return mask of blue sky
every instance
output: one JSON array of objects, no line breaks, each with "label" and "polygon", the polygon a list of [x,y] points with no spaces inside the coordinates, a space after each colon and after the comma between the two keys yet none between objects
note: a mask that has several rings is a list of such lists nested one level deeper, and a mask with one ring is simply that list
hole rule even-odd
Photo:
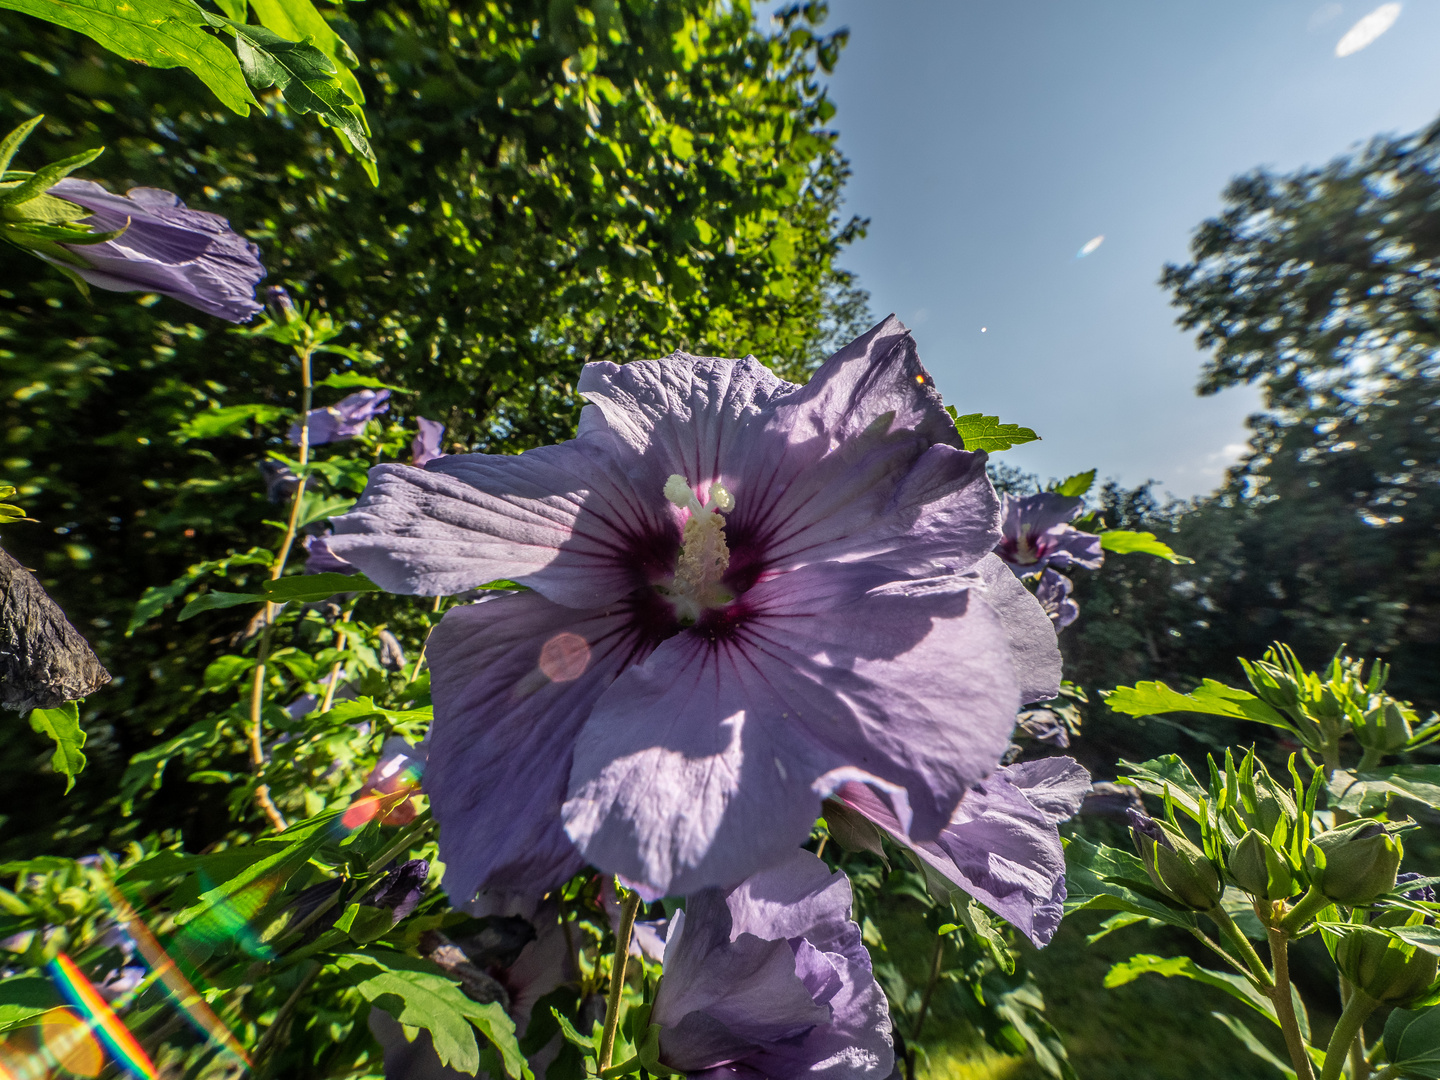
[{"label": "blue sky", "polygon": [[[1358,53],[1337,59],[1335,44],[1376,3],[1258,0],[997,0],[831,0],[828,27],[849,26],[852,36],[830,85],[842,147],[853,163],[847,209],[871,220],[870,234],[842,259],[870,292],[877,317],[893,310],[910,326],[947,402],[1034,427],[1045,441],[1006,452],[1004,460],[1047,477],[1095,468],[1130,485],[1154,478],[1160,491],[1186,496],[1212,490],[1245,442],[1244,419],[1259,403],[1250,388],[1201,399],[1193,392],[1201,357],[1156,282],[1164,262],[1184,260],[1193,227],[1220,208],[1220,193],[1230,177],[1259,165],[1288,170],[1325,161],[1377,133],[1414,131],[1440,112],[1440,0],[1407,0],[1391,29]],[[1101,233],[1105,242],[1083,259],[1076,251]]]}]

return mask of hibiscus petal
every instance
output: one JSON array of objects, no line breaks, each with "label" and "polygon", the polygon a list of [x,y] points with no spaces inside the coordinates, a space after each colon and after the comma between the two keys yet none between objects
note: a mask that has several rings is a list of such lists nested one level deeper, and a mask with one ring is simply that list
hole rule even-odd
[{"label": "hibiscus petal", "polygon": [[917,835],[936,835],[967,788],[995,769],[1009,742],[1019,697],[1003,626],[996,614],[957,577],[950,589],[890,581],[893,572],[867,564],[826,564],[786,573],[755,587],[742,598],[745,614],[729,635],[702,625],[663,642],[647,662],[627,670],[598,701],[577,742],[565,818],[567,832],[593,864],[643,884],[658,894],[685,893],[712,884],[730,885],[777,861],[805,839],[825,795],[844,780],[868,776],[907,789]]},{"label": "hibiscus petal", "polygon": [[1055,756],[1012,764],[999,772],[1023,794],[1030,803],[1057,822],[1067,820],[1077,814],[1091,789],[1091,777],[1087,770],[1069,757]]},{"label": "hibiscus petal", "polygon": [[441,859],[446,863],[444,885],[457,905],[469,901],[478,889],[542,893],[573,875],[584,863],[561,829],[560,811],[570,770],[571,746],[598,696],[626,664],[649,648],[632,633],[626,612],[582,612],[553,603],[533,593],[506,595],[448,612],[429,640],[435,720],[427,741],[428,761],[424,782],[440,832]]},{"label": "hibiscus petal", "polygon": [[1016,674],[1020,684],[1022,705],[1052,699],[1059,693],[1062,676],[1062,659],[1058,646],[1055,626],[1036,597],[1022,584],[998,556],[991,554],[985,556],[975,567],[985,584],[985,600],[1003,620],[1009,640]]},{"label": "hibiscus petal", "polygon": [[685,912],[676,915],[665,953],[665,969],[650,1020],[661,1026],[660,1059],[671,1068],[687,1072],[725,1064],[775,1041],[791,1038],[831,1019],[830,1009],[815,1002],[797,974],[793,952],[786,939],[768,940],[745,932],[732,938],[730,917],[720,890],[703,890],[690,897]]},{"label": "hibiscus petal", "polygon": [[367,490],[351,512],[334,519],[336,534],[329,547],[389,591],[430,595],[458,593],[493,580],[507,579],[531,586],[551,600],[572,607],[600,606],[625,596],[651,576],[673,569],[680,527],[658,487],[652,498],[638,499],[625,475],[623,452],[612,438],[596,436],[515,455],[452,455],[432,461],[424,470],[390,463],[373,469]]}]

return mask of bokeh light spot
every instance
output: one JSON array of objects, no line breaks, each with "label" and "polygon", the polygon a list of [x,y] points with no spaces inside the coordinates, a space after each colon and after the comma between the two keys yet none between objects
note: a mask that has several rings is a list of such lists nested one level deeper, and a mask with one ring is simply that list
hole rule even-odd
[{"label": "bokeh light spot", "polygon": [[69,1008],[58,1008],[45,1014],[39,1026],[40,1041],[50,1056],[64,1069],[73,1075],[90,1078],[97,1077],[104,1065],[103,1052],[89,1025]]},{"label": "bokeh light spot", "polygon": [[572,632],[563,632],[552,637],[544,643],[540,653],[539,666],[542,673],[553,682],[561,683],[575,680],[587,669],[590,658],[590,647],[584,638]]},{"label": "bokeh light spot", "polygon": [[1397,2],[1383,4],[1360,19],[1348,30],[1335,47],[1335,56],[1346,57],[1367,47],[1391,28],[1401,13],[1402,4]]}]

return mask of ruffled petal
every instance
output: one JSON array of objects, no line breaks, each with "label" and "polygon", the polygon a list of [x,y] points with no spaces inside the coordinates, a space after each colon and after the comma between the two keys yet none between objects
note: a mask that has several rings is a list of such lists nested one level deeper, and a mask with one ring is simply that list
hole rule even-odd
[{"label": "ruffled petal", "polygon": [[626,612],[578,611],[557,605],[532,592],[502,596],[448,612],[429,640],[435,719],[427,742],[428,760],[424,782],[440,832],[441,857],[446,866],[444,885],[457,905],[469,901],[479,888],[539,894],[559,884],[579,870],[584,861],[565,836],[560,816],[576,734],[599,696],[621,670],[651,647],[635,635],[632,618]]},{"label": "ruffled petal", "polygon": [[1015,576],[998,556],[989,553],[976,566],[976,571],[985,584],[985,600],[998,614],[1005,625],[1015,671],[1020,687],[1022,705],[1052,699],[1058,694],[1062,678],[1062,660],[1054,625],[1039,601]]},{"label": "ruffled petal", "polygon": [[966,577],[927,582],[893,581],[886,568],[863,564],[829,564],[793,571],[756,586],[737,603],[734,626],[702,624],[664,642],[646,662],[626,671],[602,697],[580,733],[565,811],[566,830],[592,863],[664,895],[735,883],[799,846],[808,833],[822,798],[846,779],[871,779],[907,789],[916,834],[933,836],[945,825],[965,789],[994,770],[1008,745],[1019,698],[1003,624]]},{"label": "ruffled petal", "polygon": [[638,498],[626,476],[623,452],[609,437],[598,436],[510,455],[451,455],[432,461],[424,470],[390,463],[373,469],[365,493],[352,511],[335,519],[332,549],[390,592],[451,595],[494,580],[511,580],[530,586],[553,601],[573,607],[601,606],[623,597],[652,578],[673,570],[680,534],[675,508],[666,503],[658,487],[652,497]]},{"label": "ruffled petal", "polygon": [[1091,777],[1087,770],[1069,757],[1053,756],[1012,764],[999,772],[1025,796],[1027,801],[1059,823],[1076,815],[1091,790]]}]

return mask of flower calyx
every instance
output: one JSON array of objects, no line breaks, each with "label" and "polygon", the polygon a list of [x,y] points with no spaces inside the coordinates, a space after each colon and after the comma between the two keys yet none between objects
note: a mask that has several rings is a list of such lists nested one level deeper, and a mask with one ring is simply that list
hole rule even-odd
[{"label": "flower calyx", "polygon": [[1206,912],[1214,910],[1223,894],[1223,883],[1214,865],[1201,849],[1196,846],[1177,828],[1132,809],[1126,812],[1130,818],[1132,837],[1148,875],[1161,893],[1178,905],[1193,911]]},{"label": "flower calyx", "polygon": [[1325,832],[1314,838],[1306,853],[1306,867],[1313,888],[1332,901],[1349,906],[1365,905],[1394,889],[1403,851],[1400,841],[1388,831],[1384,825],[1371,819],[1362,819]]}]

